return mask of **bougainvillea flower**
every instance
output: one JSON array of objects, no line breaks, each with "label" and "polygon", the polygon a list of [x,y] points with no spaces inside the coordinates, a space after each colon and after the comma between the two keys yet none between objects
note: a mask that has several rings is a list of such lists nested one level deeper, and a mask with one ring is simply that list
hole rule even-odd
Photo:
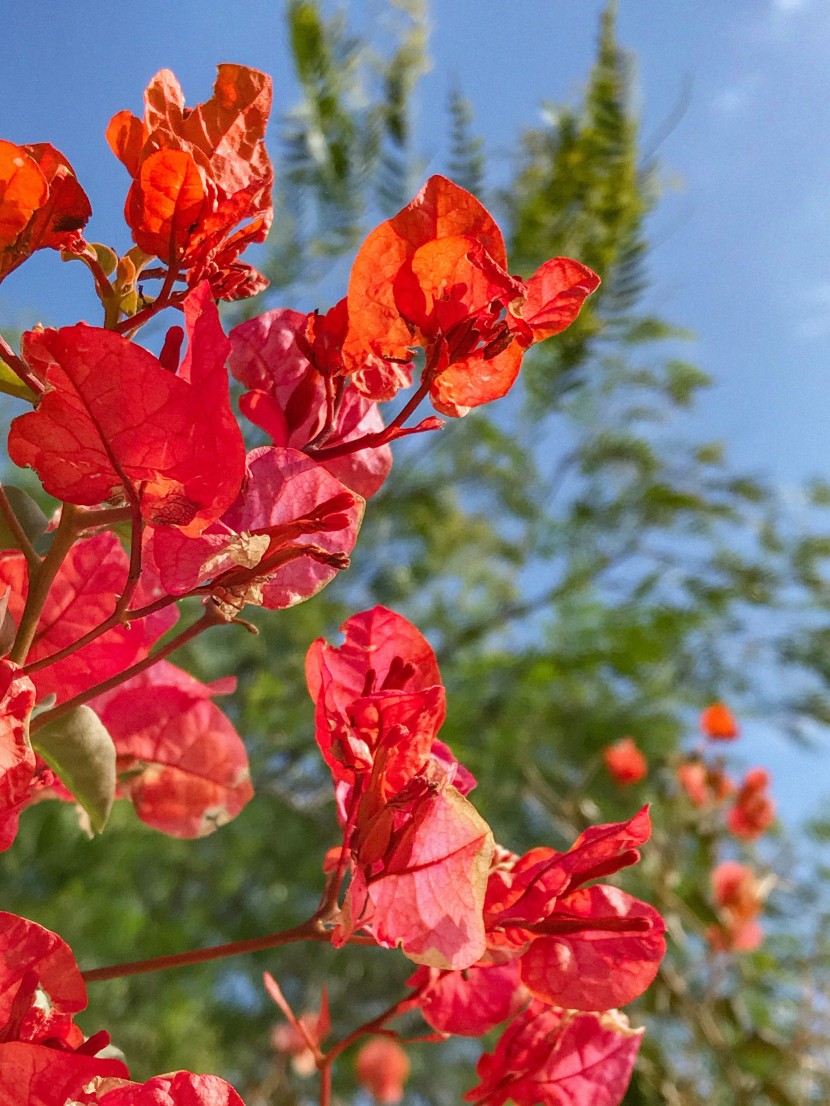
[{"label": "bougainvillea flower", "polygon": [[307,599],[323,588],[348,562],[348,556],[354,546],[364,510],[364,500],[343,485],[318,464],[292,448],[262,447],[249,453],[246,478],[237,501],[219,519],[194,538],[172,528],[155,530],[148,547],[165,590],[180,596],[203,584],[219,605],[226,605],[231,618],[248,602],[271,609],[283,609]]},{"label": "bougainvillea flower", "polygon": [[83,1052],[65,1051],[41,1045],[18,1041],[0,1042],[0,1106],[65,1106],[69,1104],[84,1106],[101,1103],[96,1087],[106,1088],[125,1081],[129,1071],[121,1061],[90,1056]]},{"label": "bougainvillea flower", "polygon": [[696,806],[703,807],[720,803],[736,791],[733,782],[720,767],[710,765],[701,760],[691,760],[680,764],[676,771],[676,779],[691,802]]},{"label": "bougainvillea flower", "polygon": [[398,787],[419,770],[431,752],[445,713],[445,695],[433,649],[421,633],[406,619],[387,608],[378,606],[349,618],[340,628],[346,638],[341,646],[331,646],[322,638],[314,642],[307,653],[306,676],[311,697],[315,704],[316,740],[336,779],[352,780],[355,772],[370,770],[383,733],[405,726],[406,742],[389,744],[384,767]]},{"label": "bougainvillea flower", "polygon": [[518,858],[502,851],[496,854],[488,885],[485,918],[490,959],[497,960],[519,955],[521,980],[542,1001],[579,1010],[602,1010],[628,1003],[641,994],[653,980],[665,951],[664,922],[655,909],[612,886],[592,882],[639,860],[638,847],[650,836],[650,823],[646,807],[627,822],[589,827],[566,853],[539,847]]},{"label": "bougainvillea flower", "polygon": [[87,1041],[73,1021],[74,1015],[86,1007],[86,987],[71,950],[59,936],[29,920],[7,913],[0,913],[0,1096],[0,1106],[61,1106],[68,1101],[88,1102],[97,1099],[81,1097],[83,1087],[97,1077],[128,1077],[128,1071],[120,1061],[96,1059],[94,1054],[109,1042],[108,1034],[102,1033]]},{"label": "bougainvillea flower", "polygon": [[699,723],[702,734],[712,740],[733,740],[739,736],[740,731],[734,716],[728,707],[723,702],[715,702],[701,712]]},{"label": "bougainvillea flower", "polygon": [[109,1044],[109,1035],[103,1031],[86,1040],[72,1018],[87,1006],[86,986],[70,949],[60,937],[29,920],[0,912],[0,1106],[162,1106],[243,1106],[242,1100],[230,1086],[216,1076],[178,1072],[157,1076],[142,1085],[130,1082],[128,1068],[119,1060],[97,1058],[95,1054]]},{"label": "bougainvillea flower", "polygon": [[370,1039],[362,1045],[355,1056],[354,1067],[356,1079],[373,1097],[382,1106],[393,1106],[402,1100],[404,1093],[404,1087],[410,1071],[410,1063],[406,1052],[398,1042],[388,1037],[379,1036]]},{"label": "bougainvillea flower", "polygon": [[[232,348],[230,363],[232,374],[248,389],[240,398],[240,410],[271,437],[275,445],[302,449],[319,436],[327,422],[327,395],[331,394],[332,422],[324,444],[335,445],[383,430],[383,423],[376,403],[364,397],[341,376],[336,377],[335,355],[327,342],[325,362],[319,348],[323,343],[322,336],[306,340],[309,326],[317,317],[288,309],[267,312],[236,327],[230,333]],[[366,498],[377,491],[387,476],[392,462],[391,447],[383,445],[322,462],[323,466],[345,485]],[[342,367],[342,338],[336,348],[336,357]],[[316,352],[318,357],[312,361],[308,354]]]},{"label": "bougainvillea flower", "polygon": [[163,660],[137,676],[90,702],[115,743],[120,784],[118,793],[131,799],[141,821],[170,835],[185,838],[203,837],[237,816],[253,795],[244,743],[229,720],[212,701],[212,697],[227,690],[227,685],[208,686]]},{"label": "bougainvillea flower", "polygon": [[153,526],[177,526],[196,534],[223,514],[239,493],[245,469],[245,451],[241,433],[231,410],[225,361],[230,349],[207,283],[188,295],[184,308],[189,347],[177,374],[168,370],[152,354],[114,332],[81,324],[59,330],[35,330],[24,335],[22,351],[25,360],[48,388],[35,411],[13,420],[9,441],[9,455],[17,465],[34,467],[50,495],[72,504],[93,505],[128,495],[139,503],[143,517]]},{"label": "bougainvillea flower", "polygon": [[603,749],[603,760],[606,768],[613,780],[621,786],[625,786],[642,780],[648,773],[648,762],[632,737],[625,737]]},{"label": "bougainvillea flower", "polygon": [[92,214],[88,198],[78,183],[73,170],[61,153],[47,143],[19,146],[0,139],[0,281],[38,249],[75,250],[83,243],[79,233]]},{"label": "bougainvillea flower", "polygon": [[[27,662],[42,661],[78,640],[105,621],[113,612],[126,583],[129,569],[129,558],[115,535],[110,532],[101,532],[74,544],[60,567],[44,604]],[[113,628],[64,659],[31,674],[40,699],[53,694],[62,702],[114,675],[147,656],[154,643],[173,626],[178,616],[174,607],[170,606],[146,617]],[[28,569],[23,553],[8,551],[0,555],[0,581],[10,584],[9,609],[16,621],[21,617],[28,591]],[[139,587],[135,601],[140,605],[146,593]]]},{"label": "bougainvillea flower", "polygon": [[354,385],[359,394],[378,400],[390,400],[402,388],[409,387],[412,381],[411,367],[408,363],[385,359],[369,352],[365,353],[358,368],[348,364],[344,358],[344,348],[349,332],[348,301],[345,297],[326,313],[311,312],[299,339],[310,361],[322,375],[336,381],[352,373]]},{"label": "bougainvillea flower", "polygon": [[179,1071],[157,1076],[141,1084],[129,1082],[106,1092],[91,1100],[99,1106],[244,1106],[243,1100],[230,1084],[218,1076],[192,1073],[185,1071]]},{"label": "bougainvillea flower", "polygon": [[432,176],[412,202],[372,232],[359,250],[352,270],[347,298],[349,327],[343,353],[357,387],[372,399],[389,398],[389,379],[376,386],[360,374],[367,355],[405,364],[411,360],[413,346],[425,348],[425,378],[434,407],[446,415],[460,416],[473,407],[503,396],[514,383],[526,347],[564,329],[575,319],[585,298],[599,285],[599,278],[583,265],[565,258],[551,259],[525,283],[509,274],[502,235],[489,213],[474,197],[442,176]]},{"label": "bougainvillea flower", "polygon": [[[375,822],[367,823],[364,834],[355,833],[348,837],[353,861],[352,877],[344,907],[343,940],[358,927],[367,929],[380,946],[399,947],[413,962],[446,969],[464,969],[475,963],[485,952],[486,942],[482,914],[489,862],[493,849],[492,832],[470,803],[450,783],[415,778],[409,787],[378,808]],[[359,813],[376,803],[368,790]]]},{"label": "bougainvillea flower", "polygon": [[748,772],[738,790],[733,804],[727,816],[727,824],[730,831],[739,838],[750,840],[761,836],[775,820],[775,805],[768,792],[770,782],[768,773],[763,768],[755,768]]},{"label": "bougainvillea flower", "polygon": [[263,241],[272,221],[273,172],[263,140],[271,103],[271,80],[266,74],[241,65],[220,64],[212,98],[192,109],[185,108],[181,87],[170,70],[159,71],[145,91],[145,110],[143,122],[125,110],[113,117],[107,130],[108,143],[134,179],[125,204],[125,216],[138,247],[186,275],[191,286],[207,278],[216,298],[241,298],[265,287],[268,281],[249,266],[240,266],[236,258],[250,243]]},{"label": "bougainvillea flower", "polygon": [[444,692],[431,648],[415,627],[386,608],[379,607],[352,617],[342,627],[347,640],[336,649],[319,639],[309,650],[306,669],[310,693],[316,704],[317,741],[338,785],[338,812],[344,831],[343,855],[352,875],[335,941],[342,942],[358,928],[366,928],[380,945],[401,947],[411,959],[434,967],[463,969],[473,964],[485,951],[483,904],[493,843],[491,831],[454,783],[469,790],[470,780],[435,736],[444,716]]},{"label": "bougainvillea flower", "polygon": [[408,986],[421,989],[418,998],[419,1010],[426,1022],[438,1032],[455,1035],[480,1036],[515,1015],[530,999],[530,993],[521,982],[519,961],[515,959],[504,963],[471,967],[463,971],[442,971],[432,968],[420,967],[407,981]]},{"label": "bougainvillea flower", "polygon": [[69,946],[56,934],[27,919],[3,911],[0,915],[0,1039],[42,1042],[53,1039],[78,1044],[84,1037],[72,1025],[73,1016],[85,1007],[87,998],[85,985]]},{"label": "bougainvillea flower", "polygon": [[735,861],[724,861],[713,870],[711,877],[713,897],[722,920],[707,930],[707,938],[716,951],[753,951],[759,947],[763,939],[763,932],[756,920],[762,909],[764,898],[761,885],[752,869]]},{"label": "bougainvillea flower", "polygon": [[0,661],[0,852],[10,846],[17,832],[19,812],[29,799],[36,761],[27,734],[28,719],[35,701],[35,689],[30,679],[11,661],[5,658]]},{"label": "bougainvillea flower", "polygon": [[493,1052],[482,1055],[476,1068],[481,1083],[464,1095],[465,1100],[484,1106],[501,1106],[509,1100],[519,1106],[616,1106],[621,1102],[629,1083],[643,1031],[631,1029],[625,1016],[614,1010],[599,1014],[587,1014],[554,1008],[535,1001],[506,1028]]}]

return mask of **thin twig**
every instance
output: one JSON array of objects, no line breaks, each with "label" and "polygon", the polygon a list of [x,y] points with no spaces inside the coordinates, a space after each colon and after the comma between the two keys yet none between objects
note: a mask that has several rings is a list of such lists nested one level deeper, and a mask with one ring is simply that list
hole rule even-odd
[{"label": "thin twig", "polygon": [[30,570],[29,590],[13,647],[9,655],[10,659],[18,664],[23,665],[33,643],[42,611],[52,584],[66,556],[79,535],[77,508],[65,503],[62,510],[61,519],[48,552],[34,572]]},{"label": "thin twig", "polygon": [[15,512],[2,483],[0,483],[0,509],[21,551],[24,555],[29,566],[30,573],[36,571],[39,567],[43,558],[37,553],[21,524]]},{"label": "thin twig", "polygon": [[23,359],[16,354],[0,334],[0,357],[21,380],[27,386],[37,395],[43,394],[46,390],[44,383],[35,375]]},{"label": "thin twig", "polygon": [[107,966],[82,972],[85,982],[90,983],[140,974],[146,974],[164,970],[198,964],[277,947],[302,941],[315,941],[329,943],[332,933],[323,927],[315,917],[297,926],[272,934],[184,952]]},{"label": "thin twig", "polygon": [[206,630],[218,624],[216,617],[211,609],[207,609],[203,616],[149,656],[109,678],[42,713],[32,720],[30,733],[34,733],[40,728],[82,705],[91,699],[123,683],[146,670]]}]

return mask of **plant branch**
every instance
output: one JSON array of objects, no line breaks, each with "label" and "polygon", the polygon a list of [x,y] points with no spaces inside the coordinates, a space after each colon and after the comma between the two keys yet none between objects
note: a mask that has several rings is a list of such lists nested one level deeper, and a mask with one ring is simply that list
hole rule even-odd
[{"label": "plant branch", "polygon": [[[28,665],[23,669],[28,673],[34,672],[59,662],[72,655],[113,628],[129,620],[129,616],[125,614],[137,586],[141,571],[141,548],[142,522],[138,500],[129,485],[126,485],[130,498],[130,506],[124,509],[127,513],[125,517],[130,517],[132,523],[129,571],[124,589],[118,599],[112,612],[102,623],[90,630],[80,638],[59,650]],[[89,516],[85,514],[81,517],[83,530],[89,527]],[[108,512],[97,512],[104,516]]]},{"label": "plant branch", "polygon": [[174,267],[168,271],[167,276],[157,298],[146,307],[134,315],[124,319],[114,327],[115,331],[129,338],[142,326],[157,314],[168,307],[179,307],[188,294],[189,288],[173,293],[172,288],[178,276],[178,269]]},{"label": "plant branch", "polygon": [[0,484],[0,509],[12,533],[27,561],[30,573],[37,571],[43,559],[36,551],[21,524],[1,482]]},{"label": "plant branch", "polygon": [[35,571],[30,570],[29,590],[13,647],[9,655],[11,660],[20,665],[24,663],[34,639],[41,614],[52,584],[66,556],[77,538],[81,528],[78,523],[79,512],[75,506],[64,504],[61,519],[48,552],[36,567]]},{"label": "plant branch", "polygon": [[23,359],[16,354],[0,334],[0,357],[28,388],[37,394],[42,395],[46,389],[44,384],[30,369]]},{"label": "plant branch", "polygon": [[305,941],[330,942],[331,934],[315,916],[298,926],[267,935],[189,951],[114,965],[82,972],[85,982],[89,983],[198,964],[278,947],[283,945]]},{"label": "plant branch", "polygon": [[404,1015],[412,1010],[420,1007],[422,994],[428,984],[423,984],[406,997],[393,1004],[375,1018],[358,1027],[336,1044],[325,1054],[324,1064],[328,1065],[360,1037],[381,1031],[386,1022]]},{"label": "plant branch", "polygon": [[[368,448],[376,448],[402,436],[400,431],[406,421],[414,412],[429,392],[432,381],[428,376],[422,380],[417,390],[401,410],[389,424],[381,430],[364,436],[334,445],[317,447],[307,446],[305,451],[313,460],[322,461],[332,459]],[[437,429],[438,425],[424,426],[424,429]]]},{"label": "plant branch", "polygon": [[61,703],[51,709],[40,714],[31,722],[31,733],[35,732],[42,727],[106,691],[110,690],[146,670],[211,627],[220,624],[225,624],[223,620],[218,621],[212,610],[208,609],[199,619],[149,656],[113,676]]}]

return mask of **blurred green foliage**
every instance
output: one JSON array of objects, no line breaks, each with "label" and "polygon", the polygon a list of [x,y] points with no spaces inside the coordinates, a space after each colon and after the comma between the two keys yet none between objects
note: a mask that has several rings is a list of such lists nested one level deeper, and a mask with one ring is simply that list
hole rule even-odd
[{"label": "blurred green foliage", "polygon": [[[627,1106],[787,1106],[828,1100],[827,917],[816,873],[779,837],[757,859],[778,877],[763,949],[720,964],[709,955],[702,935],[713,919],[707,880],[722,847],[718,828],[674,794],[672,766],[693,737],[697,710],[719,697],[793,732],[829,722],[827,485],[814,484],[808,535],[761,476],[734,472],[721,442],[684,441],[677,421],[709,379],[682,355],[683,332],[645,311],[648,214],[659,200],[659,169],[642,161],[631,97],[632,61],[617,45],[613,5],[601,19],[597,57],[580,104],[548,108],[545,124],[522,135],[512,181],[496,201],[513,268],[528,273],[550,256],[571,255],[600,271],[604,283],[572,328],[529,355],[512,396],[421,440],[400,443],[391,479],[371,503],[351,569],[308,605],[267,617],[256,611],[258,638],[231,628],[190,648],[181,660],[205,679],[235,672],[239,691],[223,704],[249,745],[257,797],[236,821],[197,843],[166,839],[141,826],[120,803],[103,837],[85,841],[70,810],[46,803],[25,813],[18,843],[0,859],[6,907],[60,931],[86,967],[264,934],[297,923],[312,913],[322,888],[321,861],[337,834],[330,784],[311,739],[313,710],[304,689],[303,658],[309,643],[363,607],[384,602],[412,618],[435,643],[450,701],[444,738],[480,780],[473,798],[503,844],[518,851],[542,842],[564,848],[588,822],[618,820],[651,798],[657,832],[641,866],[622,877],[626,888],[658,906],[668,916],[672,948],[656,984],[630,1014],[649,1028]],[[287,0],[285,18],[303,100],[283,121],[277,223],[269,264],[275,306],[300,306],[331,267],[350,256],[364,232],[414,193],[419,172],[408,119],[417,81],[428,65],[426,9],[418,0],[395,4],[397,33],[383,48],[352,35],[344,11],[328,18],[316,0]],[[315,1093],[270,1052],[269,1031],[280,1018],[260,985],[264,968],[274,973],[297,1011],[316,1006],[324,982],[329,987],[336,1039],[396,999],[411,966],[381,950],[291,947],[223,963],[94,985],[84,1028],[108,1027],[139,1078],[178,1067],[216,1071],[236,1083],[249,1105],[307,1102]],[[413,1045],[412,1092],[435,1104],[454,1103],[471,1083],[478,1044]],[[448,108],[449,172],[465,186],[485,182],[486,153],[463,93],[454,91]],[[622,792],[601,769],[601,750],[624,734],[633,734],[652,765],[648,780]],[[338,1094],[354,1090],[347,1062],[336,1073]],[[826,847],[830,832],[817,825],[815,849]]]}]

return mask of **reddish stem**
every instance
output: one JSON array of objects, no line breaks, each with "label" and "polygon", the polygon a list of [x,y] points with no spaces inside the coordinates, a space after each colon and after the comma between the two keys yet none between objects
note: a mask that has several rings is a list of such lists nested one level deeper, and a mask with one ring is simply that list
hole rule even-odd
[{"label": "reddish stem", "polygon": [[22,526],[16,514],[4,488],[0,482],[0,509],[12,533],[27,561],[30,573],[36,572],[43,558],[37,553]]},{"label": "reddish stem", "polygon": [[114,508],[86,509],[83,514],[83,525],[85,530],[101,527],[110,528],[120,522],[130,520],[133,514],[133,509],[129,506]]},{"label": "reddish stem", "polygon": [[8,657],[16,663],[22,665],[33,643],[42,611],[52,584],[65,558],[79,534],[78,509],[72,505],[64,504],[59,525],[54,535],[50,549],[34,571],[30,568],[29,589],[14,644]]},{"label": "reddish stem", "polygon": [[314,448],[329,437],[334,427],[335,421],[335,390],[334,381],[331,374],[324,374],[326,412],[324,421],[320,430],[307,444],[307,448]]},{"label": "reddish stem", "polygon": [[0,357],[22,381],[29,388],[39,396],[46,391],[45,385],[30,369],[23,359],[16,354],[0,334]]},{"label": "reddish stem", "polygon": [[361,1037],[370,1034],[380,1032],[386,1022],[398,1017],[402,1016],[411,1010],[419,1007],[422,994],[428,984],[422,984],[409,995],[388,1008],[375,1018],[354,1030],[334,1046],[324,1055],[324,1065],[330,1065],[334,1059]]},{"label": "reddish stem", "polygon": [[[176,307],[180,306],[190,290],[186,289],[173,293],[172,288],[178,274],[175,269],[171,269],[158,296],[153,302],[134,315],[124,319],[113,328],[116,332],[129,337],[142,326],[157,314],[168,307]],[[171,280],[170,273],[174,273]]]},{"label": "reddish stem", "polygon": [[336,868],[328,879],[317,913],[317,917],[326,918],[336,913],[339,894],[348,867],[349,855],[348,840],[353,828],[362,793],[354,784],[344,827],[342,844]]},{"label": "reddish stem", "polygon": [[356,439],[330,446],[314,447],[306,447],[305,452],[315,460],[322,461],[339,457],[368,448],[377,448],[400,436],[397,432],[414,412],[429,392],[432,381],[426,373],[417,390],[393,420],[383,429]]},{"label": "reddish stem", "polygon": [[212,626],[217,625],[217,620],[211,609],[207,609],[203,616],[149,656],[87,690],[40,714],[32,720],[30,732],[34,733],[43,726],[53,721],[100,694],[113,688],[141,673]]},{"label": "reddish stem", "polygon": [[[124,617],[138,582],[141,571],[141,550],[142,522],[139,503],[134,491],[129,483],[125,483],[125,489],[130,500],[130,506],[125,509],[132,523],[129,570],[124,589],[117,601],[113,612],[101,623],[78,639],[63,648],[24,667],[27,674],[52,665],[72,655],[116,626],[128,620]],[[89,514],[79,515],[79,529],[86,529],[89,525]],[[98,512],[106,516],[108,512]]]},{"label": "reddish stem", "polygon": [[320,1106],[330,1106],[332,1093],[332,1070],[331,1065],[327,1062],[323,1062],[319,1069],[320,1073]]},{"label": "reddish stem", "polygon": [[112,286],[108,278],[101,265],[97,255],[90,245],[90,254],[79,254],[80,259],[86,264],[93,276],[96,285],[97,293],[103,304],[113,299],[114,291]]},{"label": "reddish stem", "polygon": [[114,965],[82,972],[85,982],[89,983],[203,963],[281,946],[302,941],[315,941],[329,943],[332,934],[314,917],[298,926],[267,935],[189,951]]}]

